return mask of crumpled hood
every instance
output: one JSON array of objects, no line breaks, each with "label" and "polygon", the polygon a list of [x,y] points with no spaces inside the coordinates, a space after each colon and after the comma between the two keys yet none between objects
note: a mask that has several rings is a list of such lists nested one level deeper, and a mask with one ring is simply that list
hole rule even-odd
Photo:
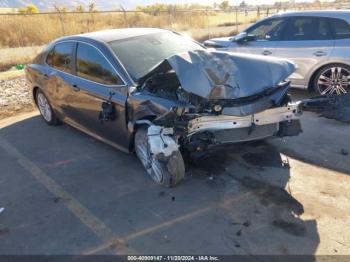
[{"label": "crumpled hood", "polygon": [[295,64],[287,60],[262,56],[233,53],[218,51],[197,50],[171,56],[165,60],[175,72],[183,89],[190,93],[209,99],[235,99],[254,95],[276,86],[290,76],[296,69]]}]

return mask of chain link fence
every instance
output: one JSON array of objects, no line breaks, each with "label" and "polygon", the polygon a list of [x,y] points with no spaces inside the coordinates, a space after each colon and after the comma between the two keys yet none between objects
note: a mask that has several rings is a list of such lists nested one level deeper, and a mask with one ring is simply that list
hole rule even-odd
[{"label": "chain link fence", "polygon": [[273,14],[282,10],[274,8],[247,10],[237,8],[229,11],[211,10],[177,10],[146,12],[142,11],[131,11],[75,12],[56,12],[32,14],[0,14],[0,48],[7,48],[43,45],[58,37],[62,36],[89,32],[106,29],[136,27],[155,27],[164,28],[187,33],[195,38],[205,38],[223,34],[229,35],[232,31],[239,31],[243,26],[254,22],[259,19]]},{"label": "chain link fence", "polygon": [[[118,28],[141,27],[153,27],[169,29],[183,33],[201,42],[209,38],[233,35],[250,24],[255,22],[260,19],[285,10],[276,8],[261,8],[257,7],[253,9],[238,8],[227,11],[215,10],[211,9],[205,10],[177,10],[146,12],[144,11],[104,11],[82,12],[57,12],[30,14],[0,14],[0,69],[19,63],[25,63],[31,59],[40,50],[42,46],[59,37],[63,36],[83,33],[106,29]],[[306,10],[309,8],[294,8],[294,10]],[[331,8],[340,8],[344,6],[334,6],[334,3]],[[323,6],[322,9],[330,8],[330,6]]]}]

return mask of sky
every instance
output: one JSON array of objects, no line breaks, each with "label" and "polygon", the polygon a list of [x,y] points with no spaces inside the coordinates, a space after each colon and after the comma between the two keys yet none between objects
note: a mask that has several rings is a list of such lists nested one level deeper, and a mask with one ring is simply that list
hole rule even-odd
[{"label": "sky", "polygon": [[[199,3],[212,5],[215,2],[219,3],[223,1],[224,0],[203,0],[199,1],[191,0],[153,0],[149,1],[141,0],[135,0],[130,2],[140,2],[138,3],[147,5],[148,3],[152,3],[156,2],[161,3],[184,3],[182,4],[189,3]],[[267,4],[272,4],[277,1],[285,2],[289,2],[289,0],[262,0],[264,1],[258,0],[246,0],[244,1],[248,4],[258,5]],[[242,2],[242,0],[229,0],[230,4],[232,5],[236,5]],[[312,2],[315,0],[297,0],[294,2]]]},{"label": "sky", "polygon": [[[102,10],[109,10],[115,8],[120,4],[127,9],[134,9],[138,5],[147,5],[157,3],[174,4],[178,3],[179,4],[200,3],[206,5],[212,5],[214,2],[219,3],[224,0],[92,0],[96,5],[97,9]],[[91,0],[0,0],[0,7],[21,7],[25,6],[29,3],[34,3],[40,8],[46,9],[47,6],[52,6],[52,2],[56,2],[59,6],[61,4],[68,7],[72,7],[77,5],[77,3],[87,3]],[[269,4],[273,4],[277,0],[244,0],[248,4],[256,5]],[[230,5],[238,5],[243,0],[229,0]],[[295,2],[311,2],[315,0],[295,0]],[[289,0],[278,0],[277,1],[286,2]],[[325,1],[330,1],[328,0],[322,0]]]}]

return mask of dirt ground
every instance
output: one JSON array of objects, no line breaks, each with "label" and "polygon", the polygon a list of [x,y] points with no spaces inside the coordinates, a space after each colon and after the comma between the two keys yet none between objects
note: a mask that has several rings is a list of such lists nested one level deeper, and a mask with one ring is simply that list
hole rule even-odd
[{"label": "dirt ground", "polygon": [[[311,113],[305,113],[302,118],[303,132],[300,136],[232,146],[222,151],[217,151],[191,164],[185,180],[177,188],[167,189],[157,186],[151,181],[135,156],[120,152],[67,126],[49,127],[39,118],[37,111],[0,120],[0,207],[5,208],[0,214],[0,254],[204,254],[298,254],[321,255],[350,255],[350,155],[346,154],[350,147],[350,125],[318,117]],[[305,97],[305,92],[293,91],[294,98]]]},{"label": "dirt ground", "polygon": [[[3,119],[12,116],[16,115],[22,112],[29,112],[35,110],[32,99],[32,94],[24,76],[18,77],[13,78],[9,77],[5,80],[2,80],[1,77],[2,74],[0,74],[0,119]],[[18,73],[15,70],[14,73]]]}]

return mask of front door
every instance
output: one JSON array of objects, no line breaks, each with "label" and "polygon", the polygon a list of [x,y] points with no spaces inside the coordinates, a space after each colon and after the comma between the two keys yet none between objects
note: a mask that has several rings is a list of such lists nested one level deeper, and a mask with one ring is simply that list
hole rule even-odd
[{"label": "front door", "polygon": [[[78,42],[76,47],[75,66],[74,70],[76,75],[72,84],[72,92],[67,100],[69,101],[69,107],[66,108],[66,113],[73,122],[78,123],[84,131],[89,132],[118,146],[124,148],[128,148],[128,135],[125,117],[125,107],[127,96],[127,88],[112,65],[99,49],[92,45],[87,43]],[[110,103],[114,111],[112,119],[101,119],[102,105],[103,101]]]},{"label": "front door", "polygon": [[275,51],[276,41],[278,41],[283,30],[285,23],[285,19],[279,18],[272,18],[260,22],[247,29],[246,33],[251,39],[250,41],[236,42],[232,42],[228,50],[229,51],[252,54],[261,55],[271,56],[275,55]]}]

